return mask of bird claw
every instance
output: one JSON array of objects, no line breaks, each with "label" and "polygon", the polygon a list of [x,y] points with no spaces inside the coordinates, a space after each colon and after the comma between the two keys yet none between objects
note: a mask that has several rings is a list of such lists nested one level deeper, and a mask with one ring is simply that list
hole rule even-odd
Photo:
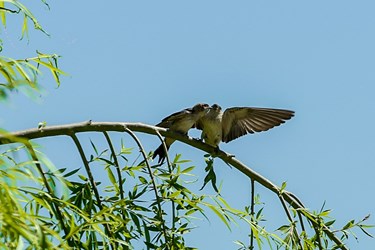
[{"label": "bird claw", "polygon": [[214,149],[214,153],[217,154],[218,154],[220,150],[219,146],[218,146]]},{"label": "bird claw", "polygon": [[[213,156],[214,158],[218,156],[219,152],[220,151],[221,151],[219,147],[218,145],[217,148],[216,146],[212,154],[211,153],[212,158]],[[226,156],[230,158],[234,158],[236,156],[232,154],[226,154]]]},{"label": "bird claw", "polygon": [[212,153],[209,154],[214,158],[216,158],[218,155],[220,150],[218,146],[216,147],[215,147]]}]

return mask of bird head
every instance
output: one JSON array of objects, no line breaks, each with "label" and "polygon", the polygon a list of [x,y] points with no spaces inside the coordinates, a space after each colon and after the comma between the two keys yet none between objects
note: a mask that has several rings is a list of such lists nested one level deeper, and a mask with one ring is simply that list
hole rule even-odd
[{"label": "bird head", "polygon": [[213,104],[210,108],[211,109],[214,111],[219,112],[223,109],[217,104]]},{"label": "bird head", "polygon": [[209,106],[208,104],[203,103],[199,103],[195,105],[192,109],[194,113],[197,112],[208,111],[210,107]]}]

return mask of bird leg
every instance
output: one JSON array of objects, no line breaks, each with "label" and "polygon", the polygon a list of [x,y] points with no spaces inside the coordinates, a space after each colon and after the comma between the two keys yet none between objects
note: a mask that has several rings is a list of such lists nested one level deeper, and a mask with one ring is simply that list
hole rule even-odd
[{"label": "bird leg", "polygon": [[[220,152],[218,151],[221,151],[219,147],[220,146],[216,146],[212,155],[213,157],[217,157]],[[235,156],[236,155],[230,154],[225,153],[227,157],[234,158]]]}]

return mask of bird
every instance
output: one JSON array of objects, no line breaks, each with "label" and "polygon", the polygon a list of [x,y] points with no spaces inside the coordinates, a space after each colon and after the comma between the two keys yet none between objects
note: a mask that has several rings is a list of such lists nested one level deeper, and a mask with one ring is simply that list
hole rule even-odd
[{"label": "bird", "polygon": [[[181,111],[172,114],[166,117],[159,123],[155,126],[167,128],[171,131],[179,133],[186,135],[188,131],[192,128],[197,121],[207,113],[210,107],[209,104],[202,103],[198,103],[191,108],[187,108]],[[158,163],[161,164],[167,156],[162,143],[154,152],[152,159],[155,159],[158,155],[159,157]],[[167,150],[169,149],[171,145],[176,139],[166,137],[164,140]]]},{"label": "bird", "polygon": [[266,131],[274,127],[282,124],[287,120],[291,119],[294,115],[294,111],[281,109],[250,107],[236,107],[228,108],[223,112],[221,107],[217,104],[213,104],[207,113],[199,119],[194,125],[195,128],[202,130],[201,138],[206,143],[217,148],[221,141],[227,143],[237,138],[249,133],[251,134],[257,132]]}]

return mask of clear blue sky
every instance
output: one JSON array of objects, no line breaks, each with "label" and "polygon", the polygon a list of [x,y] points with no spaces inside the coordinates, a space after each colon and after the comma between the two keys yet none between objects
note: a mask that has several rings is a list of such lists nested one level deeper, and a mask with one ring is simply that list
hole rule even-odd
[{"label": "clear blue sky", "polygon": [[[18,40],[20,33],[19,22],[9,18],[8,28],[1,34],[4,39],[4,55],[21,58],[33,55],[35,50],[62,55],[59,66],[71,75],[62,79],[62,86],[57,89],[47,74],[42,82],[47,94],[30,101],[20,94],[13,97],[10,104],[0,106],[0,126],[12,131],[36,127],[41,120],[51,125],[63,124],[91,119],[95,121],[121,121],[157,124],[163,117],[199,102],[218,103],[224,108],[236,106],[254,106],[292,109],[296,111],[296,116],[284,125],[267,132],[243,137],[220,148],[234,154],[237,158],[277,184],[287,181],[289,190],[299,196],[309,208],[317,211],[326,200],[326,208],[333,209],[332,216],[342,225],[351,219],[359,219],[370,213],[375,216],[374,192],[375,188],[375,108],[375,1],[217,1],[167,1],[113,1],[96,4],[92,1],[50,1],[51,11],[35,0],[29,6],[52,37],[31,31],[30,42]],[[238,239],[246,241],[246,228],[235,228],[231,234],[222,223],[214,221],[196,223],[201,227],[193,232],[189,242],[201,249],[236,249],[232,241]],[[218,180],[223,180],[223,195],[235,206],[241,207],[248,200],[249,190],[246,178],[220,161],[215,160]],[[171,154],[184,153],[185,158],[192,158],[197,168],[203,168],[202,153],[177,142],[172,148]],[[375,241],[360,234],[359,244],[354,240],[349,242],[350,249],[369,249],[375,246]],[[271,201],[265,207],[266,217],[270,219],[281,214],[280,208],[274,208]],[[276,199],[263,189],[257,189],[264,201]],[[151,150],[158,145],[157,139],[147,139],[147,149]],[[63,164],[64,160],[58,153],[52,154],[55,164]],[[72,163],[78,164],[78,157],[73,157]],[[59,148],[57,141],[51,144]],[[203,178],[203,172],[196,173]],[[375,225],[373,217],[370,222]]]}]

